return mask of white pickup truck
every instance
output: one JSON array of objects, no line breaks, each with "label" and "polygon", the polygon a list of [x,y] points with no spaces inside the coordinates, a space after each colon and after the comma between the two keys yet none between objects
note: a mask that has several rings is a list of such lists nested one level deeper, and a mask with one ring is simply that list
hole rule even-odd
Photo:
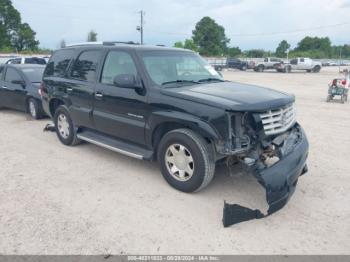
[{"label": "white pickup truck", "polygon": [[283,72],[288,73],[292,71],[293,70],[304,70],[308,72],[312,72],[317,73],[321,71],[322,66],[321,62],[313,61],[312,59],[308,58],[294,58],[289,61],[289,63],[282,63],[276,64],[275,69],[279,72]]},{"label": "white pickup truck", "polygon": [[282,60],[277,58],[271,57],[267,57],[262,61],[256,62],[254,67],[254,71],[259,72],[263,72],[264,70],[273,69],[277,66],[275,65],[282,63]]}]

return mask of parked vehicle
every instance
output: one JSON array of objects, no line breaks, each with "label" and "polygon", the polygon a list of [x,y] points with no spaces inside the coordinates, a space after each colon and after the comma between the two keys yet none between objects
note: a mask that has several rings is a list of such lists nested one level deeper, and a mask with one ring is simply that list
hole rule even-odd
[{"label": "parked vehicle", "polygon": [[244,71],[248,69],[248,65],[249,66],[247,61],[243,61],[237,58],[210,58],[209,60],[208,58],[208,63],[212,66],[213,66],[215,70],[219,72],[223,70],[224,69],[238,69]]},{"label": "parked vehicle", "polygon": [[13,65],[10,64],[6,65],[0,66],[0,107],[5,108],[9,108],[27,112],[30,114],[33,119],[39,119],[45,115],[42,107],[41,98],[38,92],[45,66],[41,65]]},{"label": "parked vehicle", "polygon": [[288,73],[292,71],[293,70],[304,70],[308,72],[312,72],[317,73],[321,71],[322,66],[321,62],[313,61],[312,59],[308,58],[294,58],[288,63],[284,63],[282,62],[276,65],[275,68],[277,72],[283,72]]},{"label": "parked vehicle", "polygon": [[244,71],[248,69],[248,63],[247,61],[243,61],[237,58],[228,58],[227,61],[227,68],[238,69]]},{"label": "parked vehicle", "polygon": [[[299,176],[306,172],[306,162],[308,151],[308,142],[304,131],[296,121],[294,96],[265,88],[223,80],[218,73],[197,54],[191,51],[170,48],[108,43],[104,44],[72,46],[54,52],[46,68],[41,89],[44,110],[52,117],[58,138],[64,145],[75,145],[83,140],[138,159],[158,160],[163,177],[173,187],[184,192],[198,191],[206,187],[214,177],[215,162],[225,159],[233,159],[245,165],[266,189],[266,195],[270,208],[269,213],[279,209],[287,202],[295,187]],[[279,160],[271,164],[271,158]]]},{"label": "parked vehicle", "polygon": [[43,58],[33,57],[20,57],[18,58],[14,58],[7,61],[6,64],[33,64],[46,65],[47,61]]},{"label": "parked vehicle", "polygon": [[348,88],[346,79],[336,78],[337,79],[333,79],[332,83],[330,84],[329,85],[327,100],[325,101],[329,102],[333,100],[337,97],[340,97],[341,104],[347,102],[348,96]]},{"label": "parked vehicle", "polygon": [[275,69],[275,66],[280,63],[282,62],[282,60],[277,58],[271,57],[266,57],[268,58],[264,58],[264,60],[255,63],[254,71],[259,72],[263,72],[264,70]]}]

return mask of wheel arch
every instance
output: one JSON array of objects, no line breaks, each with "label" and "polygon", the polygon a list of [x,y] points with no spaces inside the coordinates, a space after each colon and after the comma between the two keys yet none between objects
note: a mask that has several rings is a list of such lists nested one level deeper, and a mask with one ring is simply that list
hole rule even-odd
[{"label": "wheel arch", "polygon": [[61,105],[65,105],[66,103],[63,99],[57,98],[52,98],[49,103],[49,109],[51,116],[54,116],[56,109]]},{"label": "wheel arch", "polygon": [[176,113],[172,114],[168,112],[165,112],[160,115],[156,115],[152,116],[149,122],[150,124],[150,133],[147,140],[154,150],[156,151],[159,143],[163,136],[167,133],[173,130],[182,128],[186,128],[196,132],[202,136],[208,143],[211,143],[221,139],[219,133],[208,123],[187,114],[180,113]]}]

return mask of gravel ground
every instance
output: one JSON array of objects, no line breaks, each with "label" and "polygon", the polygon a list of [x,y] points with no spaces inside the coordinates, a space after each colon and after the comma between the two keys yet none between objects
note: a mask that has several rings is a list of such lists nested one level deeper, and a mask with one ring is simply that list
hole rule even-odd
[{"label": "gravel ground", "polygon": [[31,121],[21,113],[8,110],[0,110],[0,254],[147,254],[350,254],[350,104],[325,103],[328,82],[337,75],[337,68],[327,68],[319,74],[305,73],[280,74],[273,72],[258,73],[252,72],[224,72],[225,79],[271,87],[295,94],[297,98],[298,118],[308,134],[310,142],[309,173],[300,179],[294,196],[285,208],[268,218],[243,223],[224,229],[221,222],[223,202],[238,203],[249,207],[265,209],[264,191],[253,178],[240,173],[231,177],[224,166],[218,166],[213,183],[205,190],[195,194],[186,194],[175,191],[163,180],[156,164],[132,159],[87,143],[76,147],[67,147],[60,144],[54,133],[45,133],[41,131],[49,120]]}]

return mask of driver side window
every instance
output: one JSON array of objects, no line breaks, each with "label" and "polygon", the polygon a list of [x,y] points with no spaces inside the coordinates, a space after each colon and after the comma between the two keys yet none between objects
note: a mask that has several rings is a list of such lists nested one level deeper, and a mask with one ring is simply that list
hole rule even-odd
[{"label": "driver side window", "polygon": [[107,56],[104,64],[100,82],[104,84],[108,84],[111,85],[113,84],[113,80],[115,76],[123,74],[131,74],[136,76],[137,74],[137,70],[134,62],[132,58],[128,53],[121,51],[110,51]]}]

